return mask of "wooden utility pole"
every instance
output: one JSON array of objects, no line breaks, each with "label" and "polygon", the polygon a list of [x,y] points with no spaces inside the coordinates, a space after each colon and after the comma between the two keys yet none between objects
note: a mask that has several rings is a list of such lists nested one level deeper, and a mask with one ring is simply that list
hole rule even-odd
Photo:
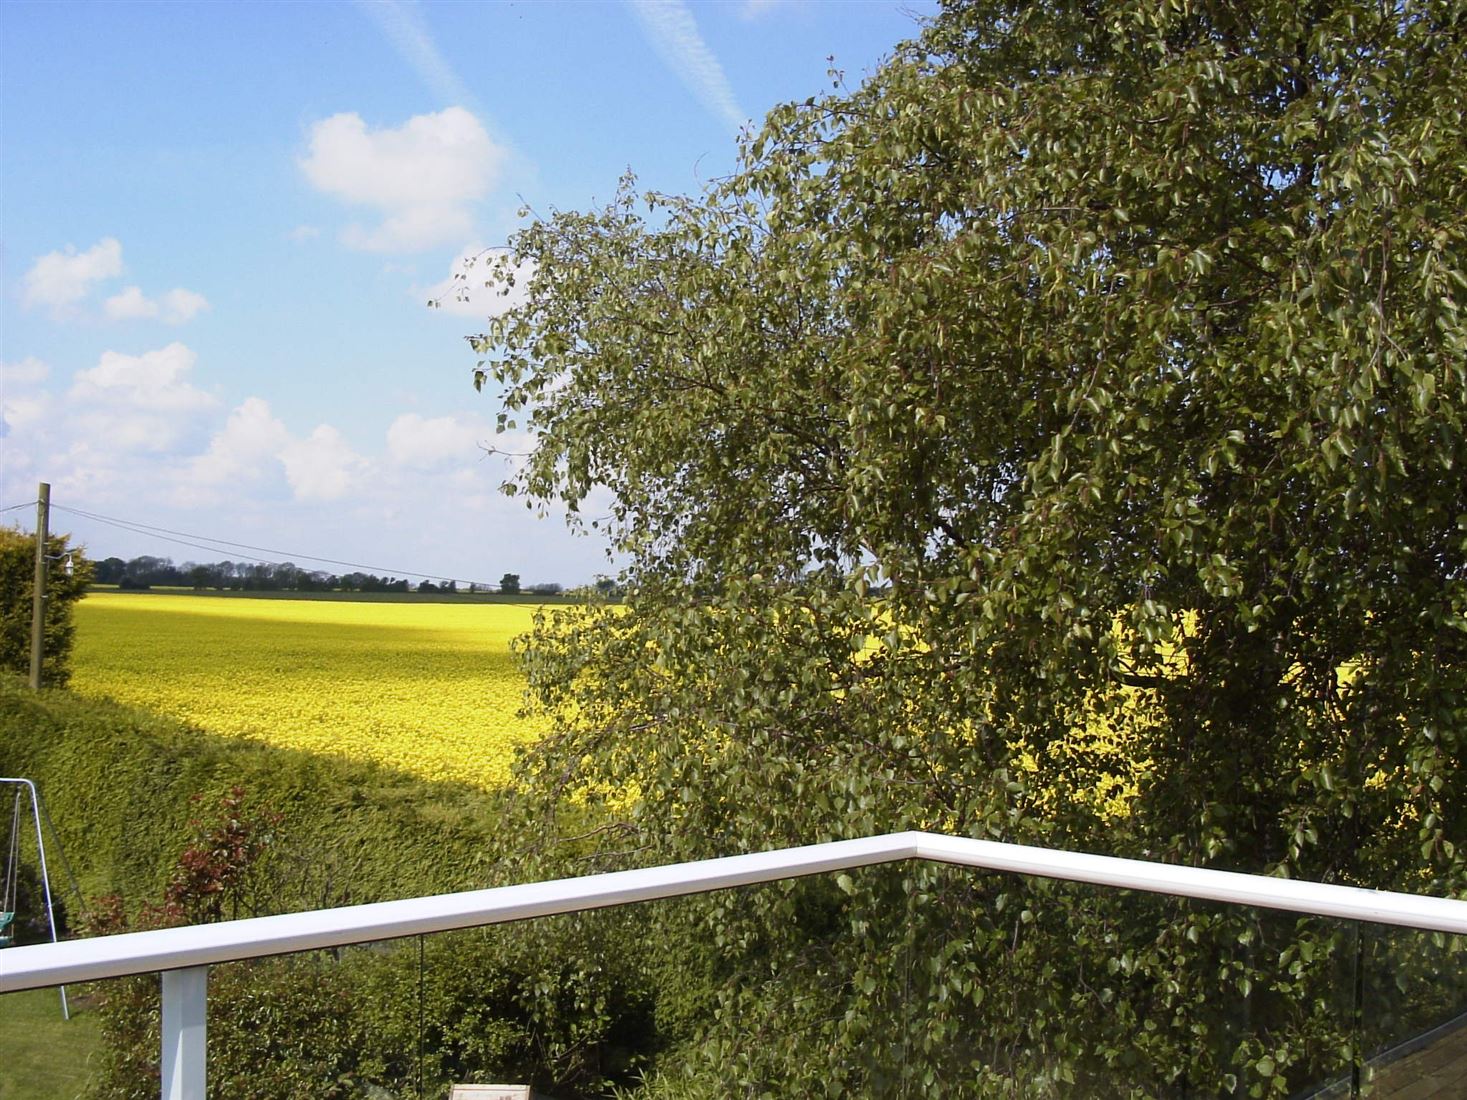
[{"label": "wooden utility pole", "polygon": [[41,686],[41,672],[44,653],[44,640],[47,574],[47,551],[49,532],[50,485],[43,482],[39,485],[37,508],[36,545],[34,578],[30,673],[29,682],[32,689],[38,690]]}]

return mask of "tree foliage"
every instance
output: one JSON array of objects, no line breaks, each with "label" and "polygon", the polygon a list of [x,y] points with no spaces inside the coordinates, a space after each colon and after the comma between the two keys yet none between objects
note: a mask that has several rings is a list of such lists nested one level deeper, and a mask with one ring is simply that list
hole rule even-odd
[{"label": "tree foliage", "polygon": [[[36,538],[11,527],[0,527],[0,667],[24,673],[30,668]],[[91,567],[79,550],[67,547],[67,536],[53,536],[47,540],[47,552],[52,561],[47,577],[42,682],[48,686],[64,686],[70,677],[69,661],[74,635],[72,606],[84,595]],[[70,571],[57,565],[70,554],[73,563]]]},{"label": "tree foliage", "polygon": [[[502,424],[529,426],[538,445],[510,488],[577,509],[595,489],[611,490],[607,537],[628,562],[626,607],[546,614],[525,650],[535,698],[557,722],[526,771],[546,801],[600,807],[644,861],[694,857],[914,828],[1433,893],[1467,887],[1463,746],[1467,736],[1467,328],[1467,142],[1460,77],[1467,18],[1462,2],[1095,2],[952,4],[858,88],[778,108],[746,142],[739,171],[697,197],[639,196],[629,179],[606,208],[539,219],[518,235],[500,273],[532,271],[528,298],[477,339],[480,382],[502,389]],[[1091,1070],[1137,1090],[1284,1092],[1325,1074],[1354,1039],[1329,1021],[1344,941],[1318,926],[964,874],[914,870],[790,888],[699,910],[687,937],[736,946],[720,1012],[685,1054],[689,1081],[737,1081],[752,1090],[886,1092],[891,1049],[874,1041],[901,999],[904,1088],[936,1094],[1040,1092]],[[924,968],[897,996],[886,962],[920,947]]]}]

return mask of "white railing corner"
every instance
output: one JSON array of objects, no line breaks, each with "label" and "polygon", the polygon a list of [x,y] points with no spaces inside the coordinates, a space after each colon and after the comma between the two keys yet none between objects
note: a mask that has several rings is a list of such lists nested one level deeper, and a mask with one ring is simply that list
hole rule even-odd
[{"label": "white railing corner", "polygon": [[1467,935],[1467,901],[1236,873],[910,831],[895,834],[492,889],[7,949],[0,953],[0,993],[155,972],[163,974],[162,1093],[164,1100],[204,1100],[206,1075],[206,1006],[208,966],[218,963],[434,933],[674,897],[914,859],[1184,897]]}]

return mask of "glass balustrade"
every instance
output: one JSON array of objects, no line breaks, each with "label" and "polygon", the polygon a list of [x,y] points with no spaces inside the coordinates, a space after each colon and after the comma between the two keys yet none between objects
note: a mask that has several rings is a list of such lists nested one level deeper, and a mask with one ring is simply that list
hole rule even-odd
[{"label": "glass balustrade", "polygon": [[1446,1100],[1467,1096],[1467,937],[1378,925],[1361,925],[1358,1006],[1363,1055],[1360,1077],[1367,1095],[1412,1100]]},{"label": "glass balustrade", "polygon": [[[659,1041],[657,1100],[679,1095],[680,1082],[719,1080],[734,1094],[918,1097],[1189,1098],[1248,1096],[1325,1100],[1359,1096],[1443,1100],[1467,1096],[1467,946],[1464,937],[911,860],[641,904],[210,967],[209,1076],[213,1096],[322,1096],[444,1099],[453,1083],[533,1085],[541,1096],[570,1100],[637,1086]],[[158,1090],[159,981],[152,975],[71,987],[72,1022],[62,1022],[54,989],[0,996],[0,1095],[24,1100],[76,1092],[89,1080],[132,1081],[143,1096]]]}]

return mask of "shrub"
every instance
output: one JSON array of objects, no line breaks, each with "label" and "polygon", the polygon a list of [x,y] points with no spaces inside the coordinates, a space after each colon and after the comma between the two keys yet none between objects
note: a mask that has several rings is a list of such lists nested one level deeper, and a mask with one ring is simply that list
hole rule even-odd
[{"label": "shrub", "polygon": [[[24,673],[30,669],[32,606],[34,588],[35,536],[11,527],[0,527],[0,667]],[[42,678],[47,685],[63,686],[70,677],[69,661],[74,637],[72,607],[84,593],[91,576],[91,566],[78,551],[67,549],[67,535],[57,535],[47,539],[47,554],[56,562],[71,554],[72,569],[54,568],[49,569],[46,588],[47,601]]]}]

